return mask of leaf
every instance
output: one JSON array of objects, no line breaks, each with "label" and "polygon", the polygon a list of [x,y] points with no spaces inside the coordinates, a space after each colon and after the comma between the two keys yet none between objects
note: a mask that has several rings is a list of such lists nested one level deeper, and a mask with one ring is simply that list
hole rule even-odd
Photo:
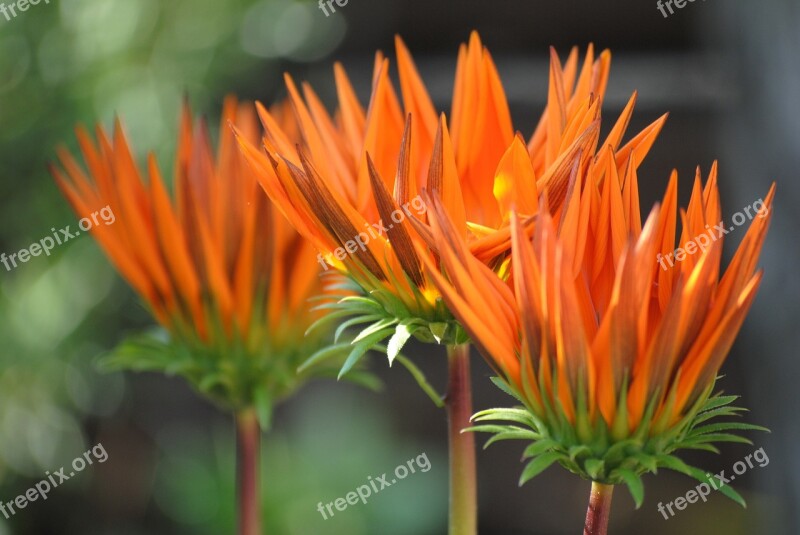
[{"label": "leaf", "polygon": [[169,360],[163,364],[163,372],[168,375],[187,375],[191,372],[192,368],[196,367],[196,363],[192,361],[192,359],[188,357],[183,357],[170,353],[165,353],[163,356]]},{"label": "leaf", "polygon": [[442,398],[428,382],[423,373],[416,365],[404,356],[401,355],[396,358],[411,374],[417,382],[420,387],[430,398],[438,408],[444,408],[444,402]]},{"label": "leaf", "polygon": [[699,411],[699,414],[701,414],[715,408],[727,405],[739,399],[739,396],[718,396],[713,397],[708,399],[708,400]]},{"label": "leaf", "polygon": [[710,433],[688,438],[683,440],[680,444],[696,444],[722,442],[739,443],[753,445],[752,441],[744,437],[727,433]]},{"label": "leaf", "polygon": [[530,427],[535,428],[536,422],[526,410],[522,409],[512,409],[498,408],[481,411],[472,416],[471,420],[476,422],[483,421],[509,421],[519,423]]},{"label": "leaf", "polygon": [[363,329],[350,343],[355,344],[369,337],[378,332],[384,331],[399,321],[395,318],[384,318]]},{"label": "leaf", "polygon": [[346,306],[353,309],[357,309],[360,305],[364,310],[368,310],[375,313],[382,313],[383,311],[382,306],[374,300],[368,297],[357,295],[352,296],[347,296],[339,300],[338,304],[342,306]]},{"label": "leaf", "polygon": [[523,471],[519,481],[519,486],[523,485],[528,481],[538,475],[549,467],[555,462],[564,456],[560,453],[556,452],[547,452],[535,458],[528,463]]},{"label": "leaf", "polygon": [[339,339],[344,331],[351,326],[374,321],[378,320],[382,318],[382,316],[376,315],[366,315],[362,316],[358,316],[346,321],[341,323],[337,328],[334,335],[334,342],[338,342]]},{"label": "leaf", "polygon": [[724,406],[698,414],[692,421],[692,427],[695,427],[708,420],[719,417],[740,416],[738,412],[746,412],[749,410],[745,408]]},{"label": "leaf", "polygon": [[443,322],[439,322],[437,323],[429,323],[428,327],[430,331],[437,343],[442,343],[442,341],[445,337],[447,328],[447,323]]},{"label": "leaf", "polygon": [[707,476],[705,472],[697,468],[687,465],[676,457],[663,455],[658,457],[659,464],[665,467],[689,476],[703,483],[710,484],[712,488],[716,487],[719,491],[729,498],[738,503],[743,507],[746,507],[746,503],[742,496],[731,487],[726,484],[721,487],[716,486],[716,483],[712,482],[711,478]]},{"label": "leaf", "polygon": [[109,353],[98,360],[98,367],[101,371],[110,372],[128,369],[138,371],[166,371],[170,365],[174,365],[181,369],[192,364],[190,360],[177,355],[170,344],[165,340],[160,339],[152,334],[145,334],[130,337],[122,342]]},{"label": "leaf", "polygon": [[512,389],[502,378],[495,376],[489,378],[498,388],[507,394],[513,397],[522,403],[524,403],[522,396]]},{"label": "leaf", "polygon": [[515,426],[505,425],[478,425],[463,429],[462,433],[467,431],[471,432],[494,433],[500,433],[521,429]]},{"label": "leaf", "polygon": [[540,440],[542,436],[527,429],[517,428],[515,429],[497,433],[488,440],[484,445],[484,449],[488,448],[493,443],[504,440]]},{"label": "leaf", "polygon": [[379,331],[363,339],[353,346],[353,348],[342,367],[337,378],[339,379],[353,368],[364,354],[375,346],[379,342],[388,335],[389,331]]},{"label": "leaf", "polygon": [[644,493],[644,487],[640,476],[631,470],[627,469],[618,469],[614,471],[624,481],[631,495],[634,500],[636,509],[639,509],[643,503]]},{"label": "leaf", "polygon": [[707,451],[715,454],[719,454],[721,453],[719,449],[713,445],[708,443],[689,443],[691,444],[677,443],[674,447],[669,449],[669,451],[674,451],[680,449],[698,450]]},{"label": "leaf", "polygon": [[641,448],[641,441],[634,439],[625,439],[610,446],[603,456],[603,459],[608,463],[627,457],[626,449],[630,447],[635,451]]},{"label": "leaf", "polygon": [[658,465],[658,460],[653,456],[642,453],[634,453],[631,457],[641,465],[649,472],[653,473],[657,473]]},{"label": "leaf", "polygon": [[299,366],[298,371],[302,372],[317,363],[344,353],[350,349],[351,345],[350,343],[340,343],[325,347],[314,353]]},{"label": "leaf", "polygon": [[600,479],[604,471],[605,464],[602,460],[596,459],[589,459],[585,461],[584,466],[585,470],[592,480],[596,480]]},{"label": "leaf", "polygon": [[568,453],[570,459],[575,460],[577,456],[583,453],[591,453],[591,449],[585,445],[576,445],[569,448]]},{"label": "leaf", "polygon": [[691,437],[712,433],[719,431],[738,430],[752,430],[770,432],[770,430],[761,426],[740,422],[720,422],[718,423],[711,424],[704,426],[695,428],[686,436],[690,438]]},{"label": "leaf", "polygon": [[203,376],[203,377],[198,384],[197,387],[200,391],[206,394],[212,391],[215,387],[224,383],[224,377],[221,373],[217,372],[215,373],[209,373]]},{"label": "leaf", "polygon": [[560,447],[559,443],[551,439],[543,438],[530,445],[524,450],[522,458],[523,460],[540,455],[551,450],[554,450]]},{"label": "leaf", "polygon": [[401,323],[401,324],[397,326],[394,333],[388,343],[387,348],[387,354],[389,361],[389,366],[391,367],[393,363],[408,340],[419,327],[418,325],[409,325]]},{"label": "leaf", "polygon": [[305,331],[304,336],[308,336],[308,335],[326,324],[334,321],[338,319],[352,315],[352,312],[348,310],[339,310],[325,315],[312,323]]},{"label": "leaf", "polygon": [[257,418],[262,431],[267,431],[270,429],[271,425],[273,406],[272,401],[265,386],[261,385],[254,390],[254,402]]}]

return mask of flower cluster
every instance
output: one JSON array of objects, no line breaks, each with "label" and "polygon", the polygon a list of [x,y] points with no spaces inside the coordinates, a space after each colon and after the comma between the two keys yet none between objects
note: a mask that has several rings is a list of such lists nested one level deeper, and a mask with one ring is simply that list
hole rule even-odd
[{"label": "flower cluster", "polygon": [[[347,360],[353,365],[364,352],[390,336],[388,361],[392,362],[411,335],[429,343],[456,344],[466,340],[459,323],[453,319],[430,275],[421,268],[424,262],[438,262],[427,215],[417,212],[342,259],[334,254],[367,227],[389,216],[424,191],[435,193],[473,256],[492,268],[502,264],[508,254],[511,233],[509,223],[512,207],[529,218],[539,213],[539,197],[546,196],[551,210],[558,210],[567,198],[574,175],[611,164],[634,174],[657,137],[666,117],[661,118],[622,144],[635,102],[635,93],[604,139],[600,139],[600,114],[610,69],[610,53],[606,50],[596,57],[591,45],[581,65],[575,48],[564,65],[552,51],[548,104],[531,138],[526,143],[512,126],[507,100],[491,55],[475,33],[459,52],[450,120],[436,111],[408,50],[400,39],[396,39],[402,106],[389,78],[389,61],[379,53],[376,57],[372,96],[366,110],[360,105],[343,68],[337,64],[335,73],[339,105],[333,116],[326,111],[310,86],[302,85],[302,94],[291,77],[286,79],[293,120],[286,120],[285,107],[279,117],[260,105],[259,114],[266,133],[261,149],[240,135],[241,146],[264,189],[300,233],[314,243],[331,264],[355,283],[347,289],[356,293],[328,305],[331,320],[353,315],[348,325],[368,324],[356,338],[360,343]],[[291,132],[299,132],[300,141],[295,145]]]},{"label": "flower cluster", "polygon": [[[459,50],[450,115],[438,112],[403,41],[395,39],[400,95],[396,94],[385,55],[376,54],[369,104],[362,107],[342,65],[334,66],[338,108],[331,114],[311,87],[285,76],[288,99],[271,107],[241,105],[231,98],[224,105],[218,154],[214,157],[205,124],[193,125],[188,109],[183,112],[172,199],[151,155],[145,182],[117,123],[112,139],[98,127],[96,143],[80,128],[77,134],[88,173],[63,148],[53,175],[78,214],[97,206],[112,207],[119,222],[91,231],[123,276],[142,297],[169,337],[147,336],[130,339],[109,358],[110,365],[180,374],[206,395],[244,416],[240,428],[243,487],[253,487],[257,429],[250,413],[257,411],[265,425],[273,403],[289,395],[312,373],[360,378],[356,366],[369,350],[379,348],[408,368],[437,405],[443,402],[402,350],[411,338],[448,346],[451,473],[450,532],[472,535],[476,529],[474,450],[471,433],[462,434],[472,412],[467,343],[475,344],[495,373],[494,382],[521,405],[478,412],[470,431],[492,432],[491,442],[506,439],[529,440],[521,484],[555,463],[594,483],[586,533],[604,533],[611,485],[627,484],[638,506],[643,500],[642,474],[666,467],[706,482],[705,471],[687,465],[675,454],[684,449],[717,451],[716,442],[748,442],[731,431],[764,429],[744,423],[711,421],[739,414],[733,397],[714,393],[716,377],[754,299],[762,277],[756,266],[772,215],[773,185],[727,268],[722,269],[722,236],[667,271],[657,261],[722,219],[716,163],[704,185],[698,169],[688,207],[678,211],[678,178],[674,172],[662,200],[642,222],[638,184],[639,169],[664,125],[666,114],[633,136],[627,132],[637,98],[635,92],[615,121],[603,125],[601,114],[610,71],[611,53],[572,50],[564,63],[551,49],[547,106],[527,141],[513,126],[503,86],[490,54],[475,32]],[[243,533],[259,533],[253,488],[243,492]],[[324,344],[324,326],[339,322],[332,344]],[[361,330],[350,340],[339,342],[340,335],[354,325]],[[727,485],[720,491],[744,503]],[[327,271],[321,279],[315,256]]]},{"label": "flower cluster", "polygon": [[229,97],[222,113],[219,145],[216,158],[204,122],[195,123],[187,106],[181,120],[174,179],[175,196],[171,198],[154,156],[149,156],[146,181],[133,156],[118,121],[112,138],[98,126],[96,144],[85,129],[79,127],[77,135],[89,176],[65,148],[59,151],[62,168],[51,168],[56,180],[77,213],[87,213],[92,206],[112,206],[117,217],[116,225],[94,227],[91,232],[119,271],[143,299],[148,308],[170,336],[151,335],[131,337],[106,360],[107,366],[168,372],[186,377],[195,387],[224,406],[239,409],[260,403],[265,420],[271,404],[292,392],[301,381],[295,369],[322,344],[321,336],[305,337],[305,331],[317,317],[307,299],[324,291],[314,264],[313,247],[300,237],[269,202],[239,151],[229,124],[236,124],[241,136],[257,139],[259,135],[254,108]]}]

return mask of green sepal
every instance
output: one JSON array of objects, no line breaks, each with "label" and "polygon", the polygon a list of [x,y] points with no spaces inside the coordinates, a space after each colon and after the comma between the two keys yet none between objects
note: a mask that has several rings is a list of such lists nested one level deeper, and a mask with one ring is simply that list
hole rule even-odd
[{"label": "green sepal", "polygon": [[394,361],[398,356],[407,342],[412,336],[419,326],[415,324],[403,321],[396,327],[394,332],[387,345],[387,355],[389,362],[389,366],[391,367]]},{"label": "green sepal", "polygon": [[698,444],[720,442],[726,442],[747,444],[752,445],[752,441],[744,437],[727,433],[710,433],[692,437],[683,440],[679,443],[682,447],[685,444]]},{"label": "green sepal", "polygon": [[383,317],[379,315],[365,315],[355,317],[341,323],[336,329],[334,335],[334,342],[338,343],[338,342],[345,330],[355,325],[366,323],[379,320]]},{"label": "green sepal", "polygon": [[471,421],[478,422],[490,420],[491,421],[510,421],[526,425],[536,429],[540,424],[538,420],[530,413],[524,409],[506,408],[496,408],[481,411],[475,414],[471,417]]},{"label": "green sepal", "polygon": [[593,481],[602,478],[604,473],[605,464],[602,460],[596,459],[587,459],[584,463],[584,468],[587,474]]},{"label": "green sepal", "polygon": [[351,342],[351,344],[356,345],[363,340],[367,339],[379,332],[382,333],[382,337],[377,338],[376,343],[381,341],[391,333],[393,329],[388,329],[398,322],[398,319],[384,318],[361,330]]},{"label": "green sepal", "polygon": [[496,376],[492,376],[490,379],[498,388],[510,396],[515,398],[521,403],[525,403],[523,396],[502,379]]},{"label": "green sepal", "polygon": [[[487,442],[486,446],[500,440],[529,438],[532,442],[523,452],[523,460],[533,458],[526,468],[520,481],[526,481],[542,471],[553,458],[566,469],[587,479],[610,485],[626,484],[638,508],[643,504],[644,488],[640,477],[646,473],[657,473],[659,468],[669,468],[691,476],[703,482],[708,481],[701,470],[687,465],[672,453],[681,449],[696,449],[718,453],[714,443],[725,442],[752,443],[749,439],[726,431],[768,431],[765,427],[739,422],[708,422],[717,417],[738,416],[744,409],[729,405],[738,398],[734,396],[711,395],[714,385],[709,385],[676,423],[664,415],[669,412],[669,405],[657,409],[658,397],[657,392],[648,404],[636,428],[631,433],[625,419],[616,419],[609,429],[601,415],[587,421],[590,433],[577,432],[573,419],[568,419],[559,401],[555,387],[557,377],[552,377],[552,402],[547,397],[541,398],[541,411],[535,412],[528,406],[524,407],[490,409],[478,412],[471,419],[476,425],[463,431],[489,433],[493,435]],[[722,486],[721,492],[738,503],[743,503],[741,496],[728,486]],[[517,397],[516,390],[500,379],[494,381],[507,394]],[[626,403],[619,403],[618,410],[627,410]],[[578,402],[577,412],[585,410]],[[543,376],[540,372],[540,384]]]},{"label": "green sepal", "polygon": [[521,428],[517,428],[513,426],[509,426],[509,429],[505,431],[496,433],[484,444],[484,450],[492,444],[499,441],[508,440],[531,440],[536,441],[542,438],[540,435],[528,429]]},{"label": "green sepal", "polygon": [[710,433],[715,433],[720,431],[737,430],[750,430],[761,431],[769,433],[769,429],[765,427],[752,424],[737,422],[720,422],[700,427],[693,427],[691,431],[688,433],[687,438],[703,435]]},{"label": "green sepal", "polygon": [[387,331],[383,330],[373,333],[373,334],[362,339],[359,342],[352,345],[352,350],[343,364],[338,376],[339,379],[353,368],[358,362],[360,358],[375,346],[388,335]]},{"label": "green sepal", "polygon": [[309,357],[299,366],[298,371],[302,372],[320,362],[345,354],[351,347],[350,343],[337,343],[323,348],[317,351]]},{"label": "green sepal", "polygon": [[267,431],[271,428],[273,409],[272,401],[266,388],[264,385],[261,385],[254,390],[254,406],[259,424],[262,431]]},{"label": "green sepal", "polygon": [[523,460],[537,456],[549,451],[559,449],[560,445],[559,443],[551,439],[541,439],[536,441],[527,447],[524,451],[522,457]]},{"label": "green sepal", "polygon": [[542,454],[532,459],[525,467],[519,480],[519,486],[523,485],[528,481],[538,475],[549,467],[554,463],[560,460],[564,457],[561,453],[551,451]]},{"label": "green sepal", "polygon": [[611,474],[613,479],[615,475],[618,476],[614,479],[621,479],[625,484],[634,500],[636,509],[639,509],[643,503],[644,497],[644,487],[640,476],[630,469],[621,468],[616,470]]},{"label": "green sepal", "polygon": [[157,330],[146,333],[130,336],[105,355],[98,360],[98,367],[101,371],[108,372],[125,370],[142,371],[152,371],[163,372],[173,376],[185,368],[189,368],[192,364],[191,359],[185,358],[173,348],[163,335],[163,331]]},{"label": "green sepal", "polygon": [[437,322],[435,323],[429,323],[428,327],[430,331],[437,343],[441,344],[446,337],[448,324],[443,322]]},{"label": "green sepal", "polygon": [[707,484],[716,489],[729,498],[746,508],[746,503],[743,497],[731,487],[725,483],[719,488],[713,480],[713,476],[707,476],[703,470],[688,465],[675,456],[665,456],[658,457],[658,461],[660,465],[675,471],[682,473],[699,481]]},{"label": "green sepal", "polygon": [[340,310],[327,314],[313,322],[306,330],[304,334],[305,336],[309,336],[313,332],[321,328],[322,327],[334,322],[338,319],[352,315],[349,311]]}]

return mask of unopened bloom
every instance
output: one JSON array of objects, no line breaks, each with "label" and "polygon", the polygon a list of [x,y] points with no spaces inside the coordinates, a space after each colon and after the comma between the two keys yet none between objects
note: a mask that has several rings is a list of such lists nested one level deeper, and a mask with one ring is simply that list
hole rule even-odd
[{"label": "unopened bloom", "polygon": [[[521,484],[556,462],[587,479],[607,485],[626,483],[639,504],[644,494],[639,476],[665,466],[706,482],[705,472],[684,464],[674,453],[684,448],[717,451],[714,442],[748,442],[728,431],[763,428],[740,423],[708,423],[714,417],[734,416],[739,409],[728,406],[737,398],[712,394],[717,375],[755,297],[761,278],[756,265],[771,217],[774,185],[726,270],[721,269],[723,237],[671,270],[660,269],[657,258],[672,250],[676,244],[677,176],[673,175],[661,205],[654,208],[643,226],[640,220],[636,173],[620,174],[610,158],[607,166],[586,175],[576,174],[569,196],[557,220],[544,211],[539,215],[532,238],[524,230],[518,216],[512,217],[512,263],[509,276],[504,281],[471,254],[437,202],[431,211],[434,231],[446,277],[431,262],[426,265],[449,307],[498,374],[503,387],[524,405],[519,409],[495,409],[476,414],[475,421],[501,420],[515,423],[504,427],[479,425],[474,429],[497,433],[497,438],[520,438],[534,441],[524,455],[531,460],[522,474]],[[704,188],[698,172],[688,209],[680,211],[683,243],[721,221],[716,163]],[[741,502],[739,495],[726,485],[721,491]]]},{"label": "unopened bloom", "polygon": [[312,247],[291,228],[265,195],[239,151],[228,123],[237,124],[240,135],[256,141],[260,131],[253,107],[227,99],[222,114],[219,145],[215,153],[204,121],[194,124],[188,107],[183,111],[175,166],[174,193],[171,197],[154,156],[149,156],[145,174],[139,170],[118,121],[112,138],[98,126],[96,143],[85,129],[78,128],[77,135],[86,168],[82,168],[65,148],[59,151],[62,168],[51,167],[58,184],[77,213],[99,205],[110,205],[117,219],[114,225],[94,227],[93,235],[122,276],[142,298],[153,315],[169,335],[169,340],[148,336],[130,340],[117,350],[110,360],[115,366],[177,373],[189,380],[198,390],[227,407],[237,410],[259,404],[264,417],[272,404],[292,392],[304,378],[295,371],[300,363],[320,346],[319,336],[303,337],[315,316],[307,299],[322,292]]}]

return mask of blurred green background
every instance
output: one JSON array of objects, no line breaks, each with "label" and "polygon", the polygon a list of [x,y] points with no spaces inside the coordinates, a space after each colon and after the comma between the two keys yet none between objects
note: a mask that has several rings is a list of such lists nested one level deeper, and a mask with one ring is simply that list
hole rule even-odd
[{"label": "blurred green background", "polygon": [[[171,167],[180,102],[184,96],[215,125],[222,98],[228,93],[269,102],[283,94],[281,76],[285,70],[310,81],[329,104],[333,104],[332,60],[342,58],[366,104],[374,49],[393,53],[392,36],[399,32],[413,50],[436,105],[447,112],[457,47],[476,27],[496,58],[518,126],[529,135],[546,99],[547,45],[555,44],[563,55],[573,44],[612,47],[615,58],[605,116],[617,114],[634,88],[640,91],[632,132],[669,110],[671,118],[641,175],[643,207],[659,197],[671,168],[679,168],[684,203],[695,166],[720,158],[726,215],[764,195],[772,179],[779,179],[777,213],[762,261],[768,273],[761,294],[727,366],[723,389],[743,395],[753,421],[773,428],[773,435],[753,437],[770,455],[771,464],[736,481],[751,505],[746,511],[717,495],[665,522],[655,509],[658,501],[670,501],[694,485],[679,475],[646,479],[647,499],[638,512],[623,491],[615,500],[611,531],[618,534],[663,533],[790,534],[800,531],[796,504],[800,501],[797,362],[798,250],[796,243],[800,126],[799,11],[796,1],[778,0],[758,4],[737,0],[693,4],[665,20],[651,2],[627,1],[502,2],[495,5],[475,0],[352,1],[327,18],[313,2],[286,0],[49,0],[0,23],[0,252],[12,253],[76,220],[45,170],[60,142],[74,150],[74,124],[109,124],[119,115],[140,158],[154,150],[164,170]],[[110,456],[6,521],[0,514],[0,534],[223,534],[234,530],[232,422],[178,381],[151,375],[98,374],[94,361],[127,335],[151,325],[151,319],[89,238],[82,237],[8,272],[0,265],[0,498],[5,503],[100,441]],[[331,382],[315,382],[278,410],[274,428],[264,443],[264,512],[268,533],[294,535],[358,534],[440,535],[446,531],[447,468],[444,417],[403,372],[387,373],[385,362],[375,358],[374,367],[388,385],[382,395]],[[522,445],[501,444],[479,454],[481,534],[574,533],[579,530],[589,486],[554,468],[521,490],[516,487]],[[318,501],[330,501],[424,452],[433,467],[326,521],[315,511]],[[487,381],[488,369],[476,355],[473,366],[476,409],[510,402]],[[444,389],[444,358],[427,347],[415,359],[440,389]],[[720,458],[701,454],[692,460],[716,470],[727,468],[754,448],[730,446]]]}]

